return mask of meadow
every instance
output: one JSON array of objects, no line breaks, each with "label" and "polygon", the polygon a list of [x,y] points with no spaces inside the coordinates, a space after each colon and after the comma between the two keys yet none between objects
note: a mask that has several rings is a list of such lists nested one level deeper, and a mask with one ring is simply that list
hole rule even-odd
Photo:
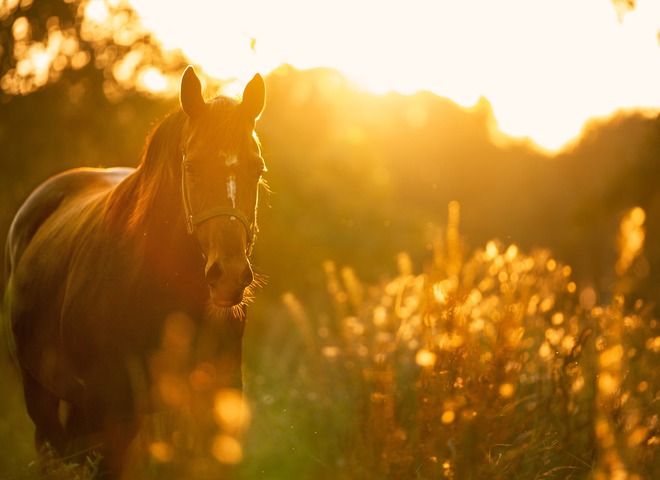
[{"label": "meadow", "polygon": [[[570,266],[558,262],[547,249],[524,254],[518,247],[493,241],[470,251],[459,233],[459,204],[451,203],[447,228],[437,237],[432,256],[424,267],[417,270],[406,253],[397,256],[398,275],[373,285],[361,283],[355,270],[328,262],[324,266],[332,309],[311,314],[291,293],[283,298],[288,314],[284,324],[259,322],[269,345],[281,345],[262,357],[248,391],[256,417],[248,442],[247,478],[390,478],[521,479],[540,478],[651,479],[660,474],[658,415],[660,328],[644,300],[624,297],[636,256],[641,252],[643,210],[631,210],[621,223],[618,291],[607,305],[596,304],[596,293],[573,282]],[[263,457],[265,444],[274,450],[275,464]]]},{"label": "meadow", "polygon": [[[657,38],[633,22],[637,2],[614,0],[596,7],[567,8],[554,1],[543,16],[515,2],[515,14],[502,3],[493,9],[512,25],[471,6],[466,27],[449,14],[422,15],[414,8],[391,8],[395,29],[383,29],[387,42],[376,38],[387,17],[371,8],[355,42],[341,23],[359,18],[342,12],[340,4],[308,15],[318,26],[304,22],[306,8],[289,15],[284,1],[266,18],[278,33],[296,36],[294,44],[314,48],[315,36],[361,68],[366,66],[380,86],[394,86],[396,78],[421,81],[418,68],[444,81],[459,74],[459,87],[499,80],[524,110],[523,127],[542,117],[546,135],[566,125],[564,113],[593,99],[606,118],[592,118],[560,152],[538,150],[529,138],[506,136],[496,96],[458,103],[425,90],[412,94],[369,92],[332,67],[303,70],[284,64],[266,73],[267,105],[257,127],[268,169],[269,192],[259,199],[259,238],[251,260],[266,281],[250,306],[244,340],[244,397],[227,391],[217,396],[213,415],[225,433],[214,438],[212,458],[193,456],[195,440],[185,409],[150,417],[134,445],[127,478],[207,479],[218,465],[233,467],[239,478],[271,480],[544,479],[643,480],[660,478],[660,201],[660,117],[648,110],[612,111],[629,103],[599,104],[653,87],[654,72],[634,65],[656,54]],[[184,49],[167,50],[125,0],[9,0],[0,6],[0,246],[20,205],[36,186],[56,173],[75,167],[137,166],[147,132],[177,105],[180,73],[193,60],[200,71],[213,76],[207,61],[186,59]],[[97,478],[98,456],[63,464],[47,450],[38,458],[33,445],[33,427],[25,411],[19,376],[2,333],[0,344],[0,480],[91,480]],[[268,40],[246,35],[240,24],[259,18],[258,11],[231,16],[229,31],[220,22],[201,37],[212,60],[226,64],[233,50],[229,38],[215,36],[233,30],[252,53],[268,51]],[[225,4],[211,1],[207,9],[176,7],[177,27],[164,30],[197,39],[201,15],[216,23],[228,17],[213,12]],[[189,325],[174,322],[165,329],[159,359],[184,353],[192,337]],[[205,384],[207,371],[196,368],[188,378],[169,376],[172,398]],[[614,43],[597,33],[603,5],[619,18]],[[434,34],[456,29],[443,46],[423,38],[422,19]],[[230,83],[206,77],[203,83],[209,97]],[[384,75],[376,68],[379,58],[391,66]],[[195,20],[195,35],[184,27],[187,18]],[[416,44],[411,52],[403,48],[405,39]],[[629,26],[637,29],[631,38],[622,35]],[[444,50],[460,62],[442,60]],[[326,25],[341,35],[324,35]],[[288,56],[277,49],[278,64]]]},{"label": "meadow", "polygon": [[[259,212],[260,233],[253,261],[269,279],[250,307],[245,335],[245,394],[250,420],[232,458],[244,479],[270,479],[651,479],[660,477],[659,377],[660,335],[656,307],[660,258],[657,153],[660,149],[657,122],[636,116],[620,117],[591,128],[573,149],[550,159],[521,145],[497,147],[489,139],[487,126],[493,118],[486,103],[469,112],[431,94],[374,96],[355,91],[335,72],[281,70],[268,78],[269,103],[259,126],[272,194],[264,196]],[[0,218],[3,232],[26,194],[50,174],[75,166],[134,165],[150,124],[173,105],[132,96],[113,104],[91,87],[77,104],[66,92],[73,80],[10,102],[0,110],[1,165]],[[79,465],[35,461],[32,426],[25,413],[17,372],[4,349],[0,361],[0,476],[11,480],[95,478],[96,458]],[[198,478],[185,469],[186,452],[176,422],[156,417],[141,440],[141,478]]]},{"label": "meadow", "polygon": [[[524,253],[514,244],[506,245],[494,240],[480,248],[470,249],[460,233],[460,204],[451,202],[446,227],[437,233],[432,251],[424,265],[416,268],[407,252],[396,255],[397,275],[372,284],[363,283],[354,269],[325,261],[327,308],[310,309],[292,292],[284,293],[279,306],[270,305],[268,313],[256,303],[246,338],[246,398],[251,420],[242,442],[239,469],[243,478],[439,479],[652,479],[660,475],[660,374],[657,369],[660,352],[660,325],[645,300],[625,296],[636,276],[631,273],[643,250],[645,211],[634,207],[622,219],[619,231],[618,284],[610,302],[601,306],[592,287],[583,288],[573,280],[571,267],[556,260],[548,249]],[[19,381],[5,352],[2,370],[3,449],[0,458],[2,469],[12,479],[49,478],[94,479],[94,458],[82,465],[63,465],[52,459],[37,464],[31,449],[31,426],[22,410]],[[176,454],[176,436],[161,433],[170,427],[162,417],[147,437],[143,469],[155,478],[182,478]]]}]

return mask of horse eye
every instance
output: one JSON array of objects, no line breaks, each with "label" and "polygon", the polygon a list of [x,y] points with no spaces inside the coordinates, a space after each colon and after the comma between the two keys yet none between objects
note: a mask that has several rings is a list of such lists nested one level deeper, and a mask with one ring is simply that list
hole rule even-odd
[{"label": "horse eye", "polygon": [[194,175],[194,169],[193,165],[189,162],[186,162],[184,165],[184,170],[187,175],[192,176]]}]

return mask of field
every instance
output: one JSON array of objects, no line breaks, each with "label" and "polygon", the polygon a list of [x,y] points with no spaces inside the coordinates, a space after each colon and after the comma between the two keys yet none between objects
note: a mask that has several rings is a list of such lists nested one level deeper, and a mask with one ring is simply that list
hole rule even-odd
[{"label": "field", "polygon": [[[595,291],[582,288],[571,279],[571,267],[557,262],[548,250],[525,254],[515,246],[490,242],[484,247],[469,252],[458,231],[459,205],[452,203],[447,228],[437,241],[424,273],[417,273],[406,253],[398,256],[399,275],[375,285],[363,285],[353,270],[326,263],[328,294],[334,303],[331,311],[310,313],[291,294],[282,299],[289,313],[284,323],[260,324],[269,345],[283,344],[262,358],[249,390],[256,420],[249,437],[248,478],[399,478],[514,479],[544,478],[651,479],[659,474],[658,375],[656,368],[660,346],[659,327],[644,301],[627,299],[619,292],[608,305],[597,305]],[[641,211],[635,209],[622,224],[619,288],[625,290],[634,251],[639,248]],[[275,464],[262,457],[265,443],[274,449]]]},{"label": "field", "polygon": [[[468,109],[430,92],[373,94],[356,87],[336,69],[299,70],[284,64],[266,75],[267,103],[257,128],[268,170],[269,193],[259,196],[259,237],[251,260],[267,280],[250,306],[244,341],[244,399],[227,397],[230,413],[216,409],[219,420],[240,419],[236,437],[217,439],[216,460],[234,466],[239,478],[268,480],[545,479],[643,480],[660,478],[660,201],[660,121],[647,113],[620,111],[607,118],[589,120],[573,143],[553,154],[537,150],[525,139],[498,140],[494,109],[485,97]],[[36,89],[0,95],[0,246],[17,209],[35,187],[54,174],[75,167],[137,166],[147,133],[178,104],[178,80],[188,59],[153,57],[147,41],[131,44],[88,44],[75,58],[88,58],[87,66],[58,72],[46,86],[12,80],[1,85]],[[25,412],[18,375],[3,338],[0,349],[0,480],[89,480],[97,476],[98,457],[77,464],[58,463],[48,451],[39,461],[33,447],[33,427]],[[208,464],[189,462],[190,438],[184,413],[151,417],[137,441],[128,478],[203,479]],[[173,94],[160,98],[114,79],[133,45],[152,63],[166,62],[175,80]],[[74,16],[84,2],[70,0],[53,2],[13,2],[14,17],[26,16],[52,33],[59,28],[50,15],[60,16],[68,35],[82,25]],[[0,50],[22,52],[2,43],[14,37],[0,34]],[[218,84],[206,79],[210,96]],[[189,387],[189,377],[176,381]]]},{"label": "field", "polygon": [[[241,478],[426,479],[652,479],[660,475],[659,374],[660,328],[645,300],[626,297],[635,263],[644,243],[644,210],[632,209],[620,224],[617,292],[609,303],[600,305],[595,290],[575,284],[570,266],[559,263],[547,249],[526,253],[515,246],[492,241],[471,251],[459,232],[460,206],[455,201],[449,205],[448,224],[438,235],[425,266],[415,267],[407,253],[396,256],[398,275],[365,285],[353,269],[325,262],[327,308],[307,307],[291,292],[285,294],[279,305],[253,306],[246,341],[246,397],[252,419],[242,443]],[[11,479],[45,478],[34,459],[31,442],[32,428],[22,408],[19,383],[7,355],[3,354],[0,428],[4,446],[0,455],[0,469]],[[177,458],[161,454],[169,441],[152,437],[146,451],[147,471],[169,479],[167,463]],[[65,466],[51,460],[44,463],[47,478],[94,478],[94,459],[86,466]]]}]

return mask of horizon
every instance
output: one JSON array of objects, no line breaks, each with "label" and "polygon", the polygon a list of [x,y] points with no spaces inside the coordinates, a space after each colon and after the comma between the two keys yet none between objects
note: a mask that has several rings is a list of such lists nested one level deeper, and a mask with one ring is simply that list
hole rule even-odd
[{"label": "horizon", "polygon": [[[660,47],[657,40],[660,27],[660,4],[642,0],[626,10],[612,2],[593,0],[577,5],[567,0],[529,4],[513,0],[502,2],[429,2],[417,0],[402,7],[380,2],[362,2],[358,4],[309,5],[292,0],[275,5],[255,0],[238,5],[194,0],[187,11],[206,11],[206,16],[189,15],[172,5],[146,0],[130,0],[144,24],[158,38],[165,50],[180,49],[191,62],[201,66],[209,76],[244,84],[257,71],[265,75],[286,64],[302,70],[318,67],[337,69],[356,86],[378,95],[394,90],[405,95],[426,90],[468,109],[476,106],[482,97],[488,100],[503,140],[517,142],[528,137],[542,152],[558,152],[578,138],[588,119],[607,117],[621,110],[637,110],[648,115],[660,111]],[[151,84],[161,89],[172,87],[151,71]],[[230,17],[233,21],[218,28],[218,19]]]}]

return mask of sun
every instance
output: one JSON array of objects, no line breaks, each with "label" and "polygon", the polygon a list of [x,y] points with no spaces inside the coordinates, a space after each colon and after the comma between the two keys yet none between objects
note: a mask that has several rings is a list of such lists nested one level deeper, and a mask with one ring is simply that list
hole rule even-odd
[{"label": "sun", "polygon": [[183,8],[179,2],[161,2],[154,0],[130,0],[147,28],[151,29],[167,49],[179,48],[211,76],[245,82],[257,71],[266,74],[286,62],[298,68],[329,67],[337,69],[362,88],[378,94],[393,90],[406,94],[427,90],[470,108],[483,96],[491,103],[498,127],[506,137],[527,138],[544,149],[557,150],[578,136],[587,119],[609,115],[618,110],[642,108],[657,112],[660,105],[660,53],[657,34],[660,27],[660,1],[638,0],[636,8],[622,17],[610,2],[603,0],[550,0],[531,2],[516,0],[461,0],[411,0],[404,2],[338,0],[324,2],[247,0],[235,1],[189,0]]}]

